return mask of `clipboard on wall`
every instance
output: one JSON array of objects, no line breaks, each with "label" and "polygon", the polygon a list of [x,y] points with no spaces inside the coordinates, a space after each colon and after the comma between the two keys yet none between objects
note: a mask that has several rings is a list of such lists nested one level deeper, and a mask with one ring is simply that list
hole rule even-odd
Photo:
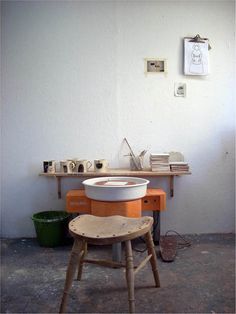
[{"label": "clipboard on wall", "polygon": [[200,35],[196,35],[196,36],[192,38],[190,37],[185,37],[184,40],[184,74],[187,75],[195,75],[204,76],[209,74],[209,49],[211,49],[208,38],[201,38]]}]

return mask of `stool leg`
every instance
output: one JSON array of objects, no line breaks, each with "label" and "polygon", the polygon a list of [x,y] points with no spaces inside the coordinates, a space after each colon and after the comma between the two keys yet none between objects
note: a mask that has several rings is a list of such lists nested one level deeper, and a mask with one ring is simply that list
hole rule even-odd
[{"label": "stool leg", "polygon": [[61,302],[60,309],[59,313],[65,313],[65,310],[68,298],[69,291],[72,285],[73,280],[76,270],[78,263],[78,257],[82,246],[82,242],[76,239],[75,238],[71,253],[68,266],[66,275],[66,279],[65,283],[64,290]]},{"label": "stool leg", "polygon": [[145,236],[146,242],[146,243],[148,251],[148,254],[151,254],[152,256],[150,260],[150,261],[152,268],[154,278],[156,286],[156,287],[160,287],[160,283],[158,271],[157,266],[157,262],[156,253],[154,247],[154,245],[152,237],[150,230],[149,231]]},{"label": "stool leg", "polygon": [[128,289],[129,307],[129,313],[133,313],[135,312],[135,308],[134,289],[134,271],[133,258],[131,242],[130,240],[125,242],[126,261],[126,277]]},{"label": "stool leg", "polygon": [[87,243],[88,242],[84,241],[82,247],[81,253],[82,253],[80,258],[79,256],[78,269],[77,280],[79,280],[80,282],[82,275],[83,265],[83,261],[87,254]]}]

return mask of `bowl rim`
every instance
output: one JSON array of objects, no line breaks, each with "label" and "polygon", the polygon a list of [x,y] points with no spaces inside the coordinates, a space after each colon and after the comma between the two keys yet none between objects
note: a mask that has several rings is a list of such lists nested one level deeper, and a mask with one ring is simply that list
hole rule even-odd
[{"label": "bowl rim", "polygon": [[[111,177],[99,177],[87,179],[82,182],[83,185],[91,187],[100,188],[134,188],[140,186],[148,185],[150,182],[149,180],[142,178],[136,177],[122,176],[113,176]],[[119,186],[115,185],[115,186],[110,185],[110,186],[90,184],[90,182],[96,180],[97,178],[98,180],[98,182],[105,180],[112,179],[117,179],[115,180],[122,179],[129,179],[133,180],[137,179],[139,180],[143,180],[144,182],[137,183],[134,185],[125,185]],[[95,183],[97,181],[93,182]]]}]

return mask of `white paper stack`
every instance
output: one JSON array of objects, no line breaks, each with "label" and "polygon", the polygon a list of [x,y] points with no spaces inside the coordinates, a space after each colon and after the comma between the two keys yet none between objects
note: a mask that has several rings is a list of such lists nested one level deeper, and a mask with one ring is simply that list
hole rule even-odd
[{"label": "white paper stack", "polygon": [[189,170],[189,166],[187,162],[170,162],[170,167],[171,171],[182,172],[188,172]]},{"label": "white paper stack", "polygon": [[169,154],[167,153],[155,153],[151,154],[150,155],[150,161],[151,169],[152,171],[161,172],[168,172],[170,171],[169,158]]}]

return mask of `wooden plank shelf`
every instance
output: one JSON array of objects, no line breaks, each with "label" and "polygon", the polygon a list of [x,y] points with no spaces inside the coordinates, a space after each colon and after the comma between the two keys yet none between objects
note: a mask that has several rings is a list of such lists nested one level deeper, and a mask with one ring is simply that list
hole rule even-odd
[{"label": "wooden plank shelf", "polygon": [[173,197],[174,195],[174,177],[176,176],[189,175],[192,173],[190,171],[186,172],[171,172],[173,171],[165,172],[157,172],[148,170],[138,171],[132,171],[128,169],[109,169],[109,171],[107,172],[102,173],[98,172],[90,171],[82,173],[64,173],[60,172],[52,173],[41,173],[38,175],[48,177],[52,177],[57,179],[57,190],[59,200],[61,197],[61,179],[64,178],[87,178],[96,177],[117,176],[140,177],[167,177],[169,178],[169,182],[170,196]]}]

